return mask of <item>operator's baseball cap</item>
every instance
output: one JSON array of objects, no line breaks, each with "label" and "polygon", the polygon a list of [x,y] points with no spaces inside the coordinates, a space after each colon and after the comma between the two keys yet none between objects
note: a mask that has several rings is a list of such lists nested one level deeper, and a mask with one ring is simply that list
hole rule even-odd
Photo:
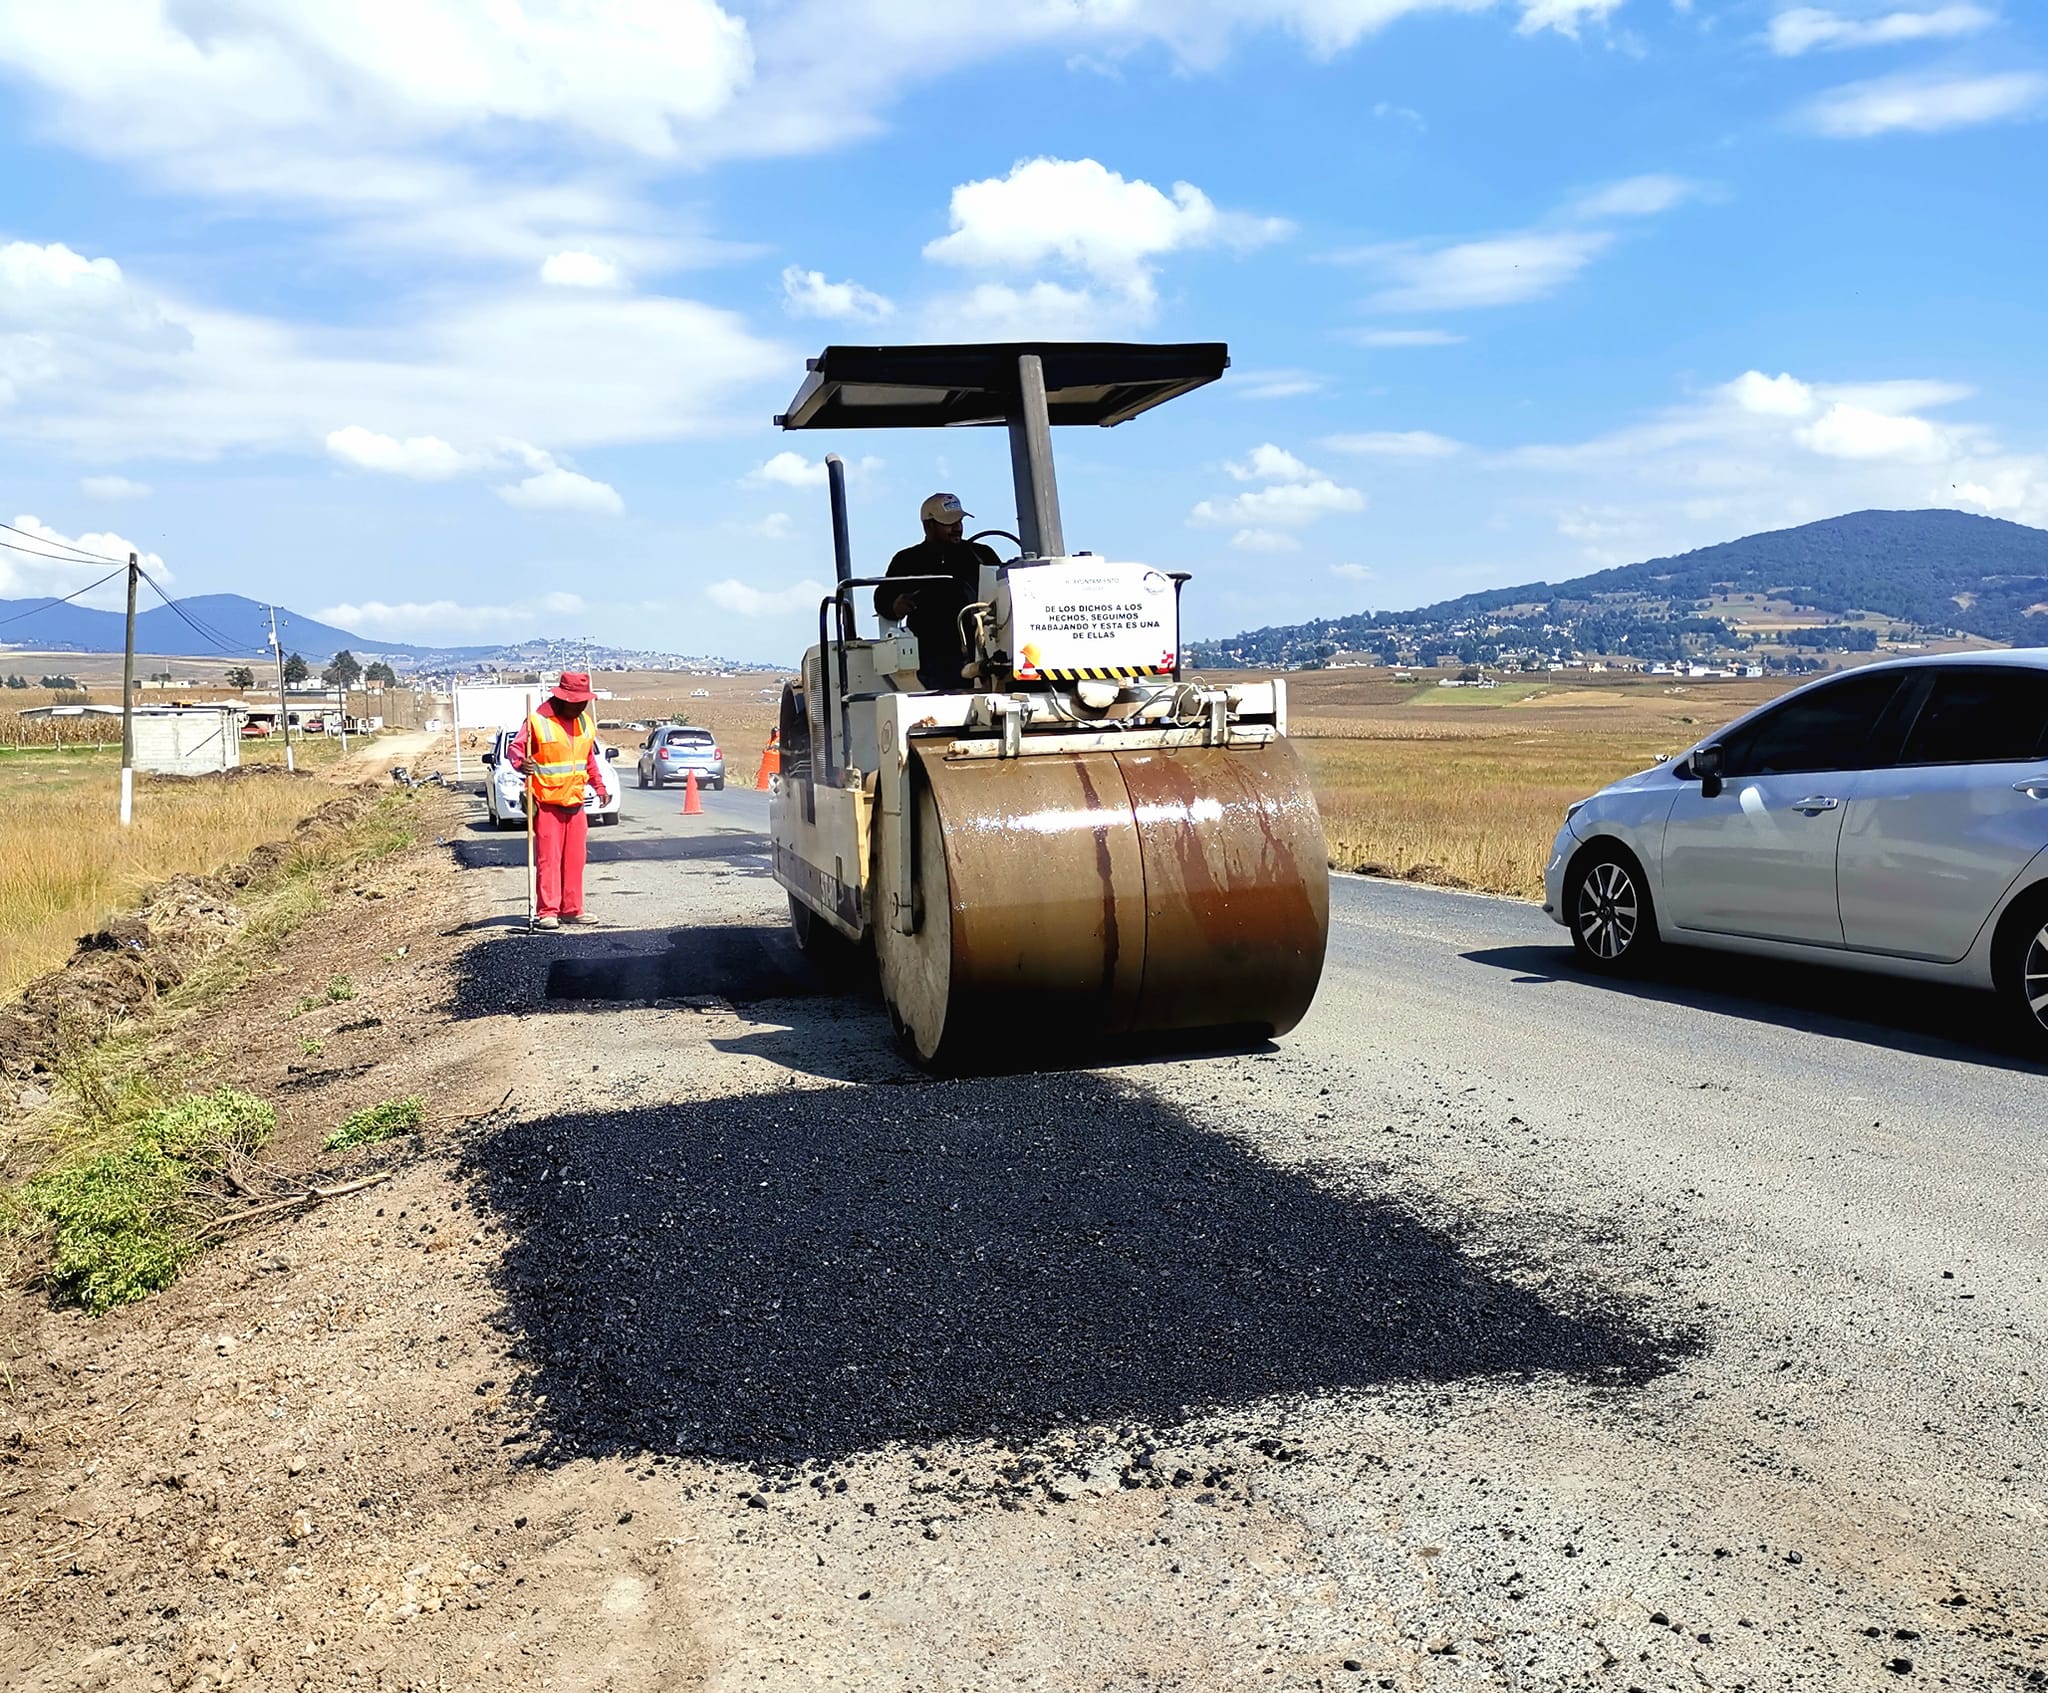
[{"label": "operator's baseball cap", "polygon": [[956,494],[941,492],[930,495],[920,506],[920,520],[946,525],[957,523],[973,515],[964,509]]}]

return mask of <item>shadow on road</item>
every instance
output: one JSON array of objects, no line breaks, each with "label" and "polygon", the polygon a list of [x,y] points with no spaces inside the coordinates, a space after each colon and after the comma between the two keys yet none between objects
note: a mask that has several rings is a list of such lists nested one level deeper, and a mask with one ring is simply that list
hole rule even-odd
[{"label": "shadow on road", "polygon": [[[589,831],[585,863],[592,866],[628,862],[679,862],[730,858],[735,873],[769,875],[769,844],[766,836],[734,829],[710,835],[617,837],[609,827]],[[524,867],[528,855],[524,832],[480,832],[451,842],[457,861],[465,869]]]},{"label": "shadow on road", "polygon": [[[2048,1067],[2028,1057],[2002,1034],[2003,1020],[1988,994],[1865,974],[1849,969],[1755,960],[1693,948],[1664,949],[1653,966],[1634,976],[1607,976],[1583,968],[1569,947],[1522,945],[1471,951],[1461,955],[1469,961],[1512,972],[1527,986],[1568,981],[1628,996],[1840,1039],[2046,1076]],[[1700,1062],[1711,1067],[1714,1055],[1707,1051]]]},{"label": "shadow on road", "polygon": [[1392,1205],[1341,1196],[1259,1158],[1136,1088],[1086,1074],[892,1088],[779,1090],[674,1106],[569,1114],[501,1127],[471,1145],[467,1170],[509,1237],[498,1279],[529,1373],[525,1400],[542,1462],[648,1450],[770,1462],[840,1457],[892,1440],[990,1437],[1018,1445],[1058,1425],[1137,1419],[1157,1426],[1266,1395],[1553,1372],[1597,1383],[1638,1383],[1672,1367],[1687,1348],[1629,1312],[1567,1309],[1479,1267],[1444,1236]]}]

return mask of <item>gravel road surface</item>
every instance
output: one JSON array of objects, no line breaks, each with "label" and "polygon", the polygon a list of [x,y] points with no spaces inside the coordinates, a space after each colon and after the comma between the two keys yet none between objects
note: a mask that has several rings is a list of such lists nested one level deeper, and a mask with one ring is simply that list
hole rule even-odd
[{"label": "gravel road surface", "polygon": [[592,835],[592,929],[519,937],[523,843],[479,833],[461,846],[481,933],[461,995],[475,1016],[505,1016],[565,1084],[469,1144],[465,1177],[508,1241],[496,1277],[528,1464],[640,1501],[692,1574],[656,1583],[662,1626],[689,1632],[694,1672],[588,1684],[896,1688],[1832,1689],[1905,1684],[2001,1689],[2048,1685],[2048,1091],[2041,1071],[1979,1035],[1983,1006],[1821,972],[1679,960],[1652,979],[1618,986],[1579,975],[1560,931],[1522,904],[1338,878],[1329,970],[1311,1018],[1279,1046],[1072,1071],[1025,1047],[1043,1073],[932,1083],[897,1059],[871,985],[818,979],[788,944],[759,795],[728,791],[685,819],[679,795],[629,793],[623,825]]}]

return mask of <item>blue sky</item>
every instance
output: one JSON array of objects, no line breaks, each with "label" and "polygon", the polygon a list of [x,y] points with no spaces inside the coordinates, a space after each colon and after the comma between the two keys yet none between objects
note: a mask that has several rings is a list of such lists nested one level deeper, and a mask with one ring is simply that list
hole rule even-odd
[{"label": "blue sky", "polygon": [[[820,454],[853,462],[856,557],[879,570],[936,487],[1011,527],[1006,446],[990,431],[780,437],[769,422],[826,343],[1031,337],[1229,341],[1227,381],[1119,429],[1059,436],[1069,544],[1197,573],[1184,607],[1190,635],[1434,599],[1495,583],[1561,576],[1870,505],[1947,505],[2048,525],[2048,222],[2048,28],[2031,0],[1013,0],[999,7],[914,0],[361,0],[0,0],[0,515],[37,534],[115,554],[137,545],[178,590],[274,597],[377,638],[483,642],[544,631],[672,650],[785,660],[797,651],[830,568]],[[72,591],[96,571],[0,552],[0,596]]]}]

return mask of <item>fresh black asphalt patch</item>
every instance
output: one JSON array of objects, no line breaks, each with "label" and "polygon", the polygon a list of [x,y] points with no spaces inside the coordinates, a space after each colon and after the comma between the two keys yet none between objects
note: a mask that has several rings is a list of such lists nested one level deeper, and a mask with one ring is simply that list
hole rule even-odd
[{"label": "fresh black asphalt patch", "polygon": [[1449,1239],[1398,1206],[1334,1192],[1211,1131],[1141,1090],[1085,1073],[880,1089],[790,1089],[711,1101],[564,1115],[501,1127],[471,1145],[470,1175],[510,1238],[499,1274],[541,1460],[651,1451],[778,1463],[837,1459],[890,1442],[988,1437],[1019,1446],[1057,1427],[1134,1420],[1158,1427],[1265,1396],[1556,1372],[1604,1386],[1646,1380],[1675,1364],[1680,1347],[1627,1315],[1576,1314],[1477,1265]]}]

